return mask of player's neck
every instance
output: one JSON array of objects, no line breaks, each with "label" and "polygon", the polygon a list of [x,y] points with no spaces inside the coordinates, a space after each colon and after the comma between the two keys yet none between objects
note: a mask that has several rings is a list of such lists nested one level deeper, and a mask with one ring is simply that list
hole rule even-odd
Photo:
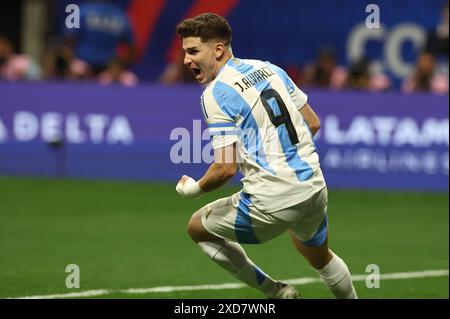
[{"label": "player's neck", "polygon": [[220,61],[219,60],[216,68],[215,77],[215,78],[220,74],[223,69],[224,65],[229,61],[229,59],[233,57],[231,50],[228,50],[223,56]]}]

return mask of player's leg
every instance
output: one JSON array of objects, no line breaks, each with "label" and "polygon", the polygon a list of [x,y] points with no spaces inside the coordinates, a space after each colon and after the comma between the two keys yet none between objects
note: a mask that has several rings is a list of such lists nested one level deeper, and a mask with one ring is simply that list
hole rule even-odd
[{"label": "player's leg", "polygon": [[327,285],[336,298],[345,299],[356,299],[357,297],[351,278],[351,275],[347,266],[343,260],[329,249],[326,241],[321,245],[316,247],[314,246],[307,246],[292,233],[291,234],[292,239],[296,248],[316,270]]},{"label": "player's leg", "polygon": [[[226,270],[235,277],[252,287],[258,289],[267,296],[271,298],[283,297],[288,298],[296,298],[296,291],[287,291],[283,284],[273,279],[262,271],[259,267],[255,265],[245,252],[242,246],[238,243],[233,241],[234,237],[229,233],[235,231],[230,222],[235,209],[232,202],[232,197],[216,200],[214,203],[207,205],[192,215],[188,225],[188,234],[199,246],[205,254],[211,258],[214,262]],[[208,224],[208,228],[213,229],[218,233],[224,231],[221,235],[217,235],[210,231],[206,230],[203,223]],[[282,297],[279,292],[283,292]]]},{"label": "player's leg", "polygon": [[307,246],[299,239],[296,236],[293,232],[290,232],[291,238],[294,245],[298,252],[300,252],[302,256],[306,259],[311,266],[317,270],[324,268],[331,260],[333,257],[333,255],[327,244],[327,238],[321,245],[315,246]]},{"label": "player's leg", "polygon": [[[357,297],[348,267],[343,260],[329,249],[328,244],[328,222],[326,212],[326,206],[327,198],[326,188],[311,199],[311,205],[309,206],[311,213],[298,223],[290,232],[294,245],[296,248],[319,274],[336,298],[353,299]],[[314,213],[315,207],[319,210]]]}]

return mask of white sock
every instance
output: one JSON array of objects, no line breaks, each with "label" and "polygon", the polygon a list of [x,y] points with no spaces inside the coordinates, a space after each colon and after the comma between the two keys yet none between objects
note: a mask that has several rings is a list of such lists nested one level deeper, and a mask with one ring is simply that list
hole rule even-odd
[{"label": "white sock", "polygon": [[347,266],[343,260],[333,253],[333,257],[331,261],[322,269],[318,270],[319,275],[325,282],[335,297],[339,299],[358,299],[352,282],[350,273]]},{"label": "white sock", "polygon": [[273,279],[266,274],[249,259],[241,245],[232,241],[224,240],[219,241],[204,241],[198,243],[204,253],[210,257],[217,264],[229,272],[238,279],[244,282],[250,286],[259,290],[268,296],[271,297],[277,293],[279,287]]}]

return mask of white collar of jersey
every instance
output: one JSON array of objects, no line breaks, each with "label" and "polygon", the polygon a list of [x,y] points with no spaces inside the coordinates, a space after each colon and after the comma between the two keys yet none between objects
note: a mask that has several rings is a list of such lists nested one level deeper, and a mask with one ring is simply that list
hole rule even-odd
[{"label": "white collar of jersey", "polygon": [[217,73],[216,77],[222,72],[223,72],[224,69],[226,65],[231,66],[231,64],[234,62],[235,63],[239,60],[237,59],[232,55],[231,55],[226,62],[219,70]]}]

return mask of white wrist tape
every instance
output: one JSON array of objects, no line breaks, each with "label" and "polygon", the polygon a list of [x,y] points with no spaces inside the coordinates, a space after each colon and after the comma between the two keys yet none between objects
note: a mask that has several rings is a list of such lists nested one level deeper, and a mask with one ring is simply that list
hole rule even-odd
[{"label": "white wrist tape", "polygon": [[182,197],[191,198],[197,197],[203,193],[202,189],[200,187],[198,182],[191,178],[188,178],[188,180],[186,180],[184,184],[180,183],[177,184],[176,189],[176,190]]}]

